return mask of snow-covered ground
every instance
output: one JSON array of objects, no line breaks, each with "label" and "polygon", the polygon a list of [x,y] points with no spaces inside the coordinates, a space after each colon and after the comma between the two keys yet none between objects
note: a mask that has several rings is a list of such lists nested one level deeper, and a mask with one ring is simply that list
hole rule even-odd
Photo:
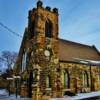
[{"label": "snow-covered ground", "polygon": [[[71,96],[66,96],[62,98],[52,98],[49,100],[79,100],[88,98],[93,97],[100,97],[100,91],[96,91],[98,92],[84,93],[80,93],[75,96],[69,97]],[[9,96],[8,91],[4,89],[1,89],[0,92],[0,100],[32,100],[29,98],[20,98],[19,95],[17,99],[15,95],[15,94]]]},{"label": "snow-covered ground", "polygon": [[0,89],[0,97],[3,96],[7,96],[8,94],[7,90],[5,89]]},{"label": "snow-covered ground", "polygon": [[96,91],[98,92],[85,93],[82,93],[78,94],[75,96],[69,97],[71,96],[66,96],[62,98],[53,98],[49,100],[78,100],[90,98],[95,97],[100,97],[100,91]]},{"label": "snow-covered ground", "polygon": [[20,98],[20,96],[18,96],[17,99],[15,94],[11,94],[10,97],[8,91],[5,89],[1,89],[0,92],[0,100],[32,100],[29,98]]},{"label": "snow-covered ground", "polygon": [[96,97],[100,97],[100,91],[96,91],[98,92],[85,93],[81,93],[77,95],[79,96],[75,96],[74,98],[80,97],[80,99],[85,98]]}]

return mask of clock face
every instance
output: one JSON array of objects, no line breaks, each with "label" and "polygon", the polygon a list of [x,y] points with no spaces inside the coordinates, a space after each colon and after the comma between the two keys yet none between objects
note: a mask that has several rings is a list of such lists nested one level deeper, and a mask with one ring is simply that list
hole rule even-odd
[{"label": "clock face", "polygon": [[44,53],[45,56],[49,57],[50,55],[50,51],[49,50],[45,50]]}]

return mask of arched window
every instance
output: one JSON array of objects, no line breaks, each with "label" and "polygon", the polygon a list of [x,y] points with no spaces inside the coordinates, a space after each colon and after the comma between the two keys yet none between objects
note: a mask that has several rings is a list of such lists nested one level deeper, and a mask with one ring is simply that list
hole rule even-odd
[{"label": "arched window", "polygon": [[51,21],[46,21],[45,24],[45,36],[51,38],[53,36],[52,31],[53,27]]},{"label": "arched window", "polygon": [[35,24],[35,21],[32,21],[30,25],[30,36],[31,38],[34,37]]},{"label": "arched window", "polygon": [[70,81],[69,74],[67,70],[64,70],[63,73],[64,86],[64,88],[70,88]]},{"label": "arched window", "polygon": [[89,85],[88,73],[85,71],[84,71],[82,76],[83,82],[83,87],[88,87]]},{"label": "arched window", "polygon": [[26,61],[27,55],[25,49],[23,50],[22,61],[22,67],[21,65],[22,69],[22,73],[26,68]]},{"label": "arched window", "polygon": [[46,88],[51,88],[51,78],[48,74],[46,77]]}]

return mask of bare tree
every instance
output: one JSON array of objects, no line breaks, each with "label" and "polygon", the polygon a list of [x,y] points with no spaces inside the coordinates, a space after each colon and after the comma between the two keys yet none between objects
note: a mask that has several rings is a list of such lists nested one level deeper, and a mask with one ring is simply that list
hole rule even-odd
[{"label": "bare tree", "polygon": [[6,51],[2,51],[1,54],[0,59],[0,63],[5,65],[8,69],[8,70],[12,69],[13,66],[16,61],[17,55],[17,53],[16,52]]}]

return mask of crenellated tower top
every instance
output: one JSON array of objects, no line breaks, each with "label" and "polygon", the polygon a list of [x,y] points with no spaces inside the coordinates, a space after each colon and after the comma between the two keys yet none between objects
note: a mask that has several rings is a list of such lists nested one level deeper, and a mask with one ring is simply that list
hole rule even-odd
[{"label": "crenellated tower top", "polygon": [[46,39],[46,37],[51,38],[58,38],[58,9],[56,8],[51,9],[51,7],[47,6],[48,7],[43,7],[43,2],[39,0],[37,3],[37,7],[32,9],[32,10],[29,11],[29,15],[28,19],[29,17],[28,24],[28,28],[31,34],[30,36],[33,37],[39,34],[41,34],[45,36]]}]

